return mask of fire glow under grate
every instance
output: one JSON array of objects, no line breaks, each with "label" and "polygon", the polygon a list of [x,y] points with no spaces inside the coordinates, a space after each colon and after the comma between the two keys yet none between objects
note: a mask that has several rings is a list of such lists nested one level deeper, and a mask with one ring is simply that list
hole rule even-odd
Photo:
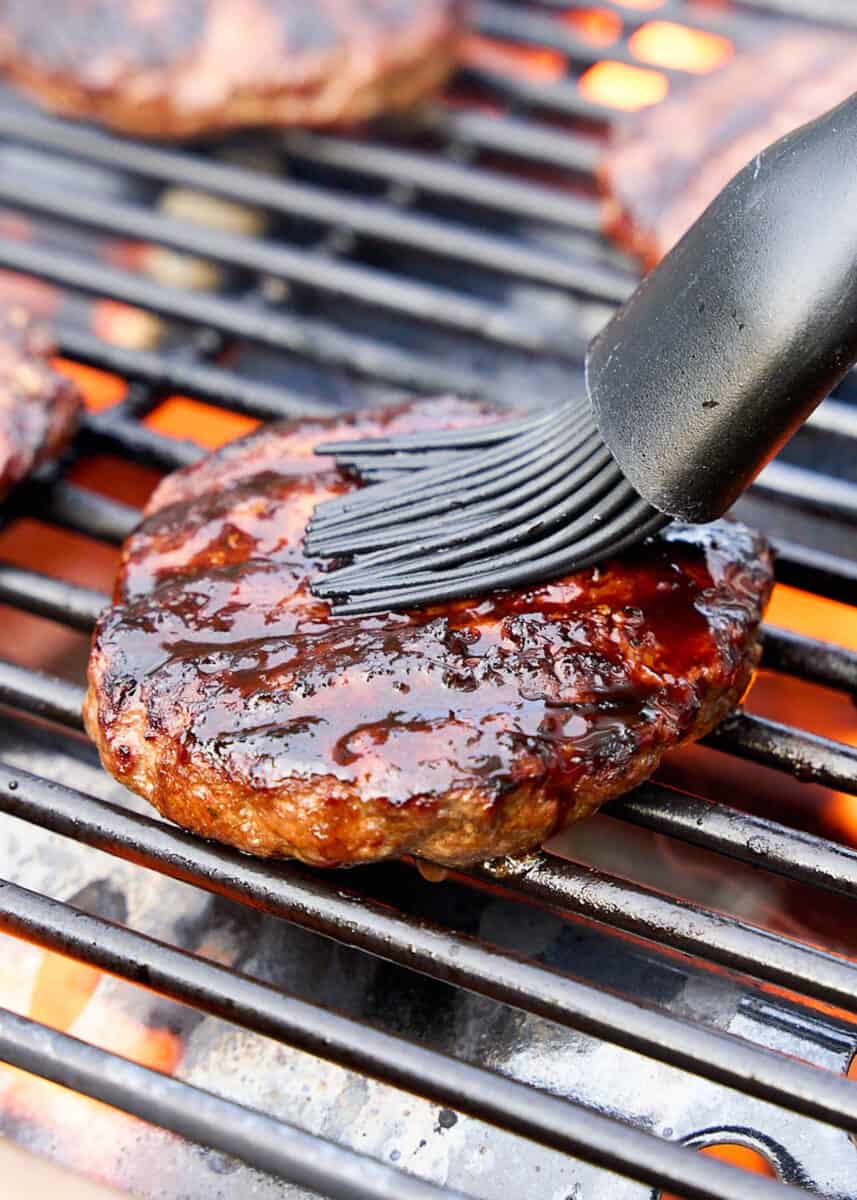
[{"label": "fire glow under grate", "polygon": [[[15,881],[0,883],[0,929],[255,1033],[404,1091],[390,1094],[404,1112],[412,1093],[441,1107],[436,1136],[450,1138],[460,1112],[491,1165],[482,1167],[465,1142],[443,1163],[396,1150],[382,1161],[348,1144],[346,1120],[299,1129],[258,1106],[250,1108],[182,1078],[169,1045],[143,1065],[40,1023],[37,1012],[0,1011],[0,1056],[8,1063],[104,1101],[268,1173],[269,1195],[294,1194],[276,1178],[334,1197],[542,1194],[576,1200],[642,1198],[665,1188],[690,1199],[857,1192],[857,1093],[846,1073],[857,1046],[857,962],[818,946],[799,922],[791,934],[664,891],[640,876],[543,852],[516,863],[476,868],[437,890],[401,865],[337,875],[250,859],[177,831],[116,794],[106,800],[84,785],[94,770],[79,739],[82,681],[0,662],[0,698],[11,714],[0,752],[0,809],[32,827],[97,850],[141,879],[163,875],[341,945],[392,966],[382,982],[460,1009],[445,1033],[417,1039],[430,1020],[347,1003],[345,1014],[300,995],[239,969],[208,943],[137,931],[109,904],[60,901]],[[6,521],[65,529],[93,544],[118,544],[138,519],[135,507],[85,486],[91,461],[168,470],[197,458],[196,426],[223,408],[249,422],[450,389],[512,403],[578,386],[585,343],[636,282],[632,263],[600,239],[601,209],[591,184],[605,126],[616,118],[602,64],[644,73],[612,77],[624,88],[681,86],[681,74],[648,30],[654,19],[711,35],[706,54],[763,35],[769,14],[810,15],[857,28],[849,1],[756,0],[732,11],[679,4],[587,7],[553,1],[540,7],[484,2],[456,89],[411,128],[382,131],[371,142],[301,134],[191,152],[136,144],[42,117],[8,97],[0,108],[3,287],[16,288],[16,272],[41,282],[35,294],[56,315],[62,356],[128,383],[88,414],[71,455],[16,495]],[[818,411],[790,457],[771,465],[742,509],[779,538],[778,581],[844,607],[857,596],[857,483],[849,475],[857,426],[852,380]],[[814,832],[740,809],[750,798],[721,783],[705,801],[656,781],[611,808],[603,823],[706,853],[727,881],[765,875],[847,913],[857,887],[857,850]],[[740,713],[708,739],[717,764],[744,760],[850,797],[857,795],[857,748],[759,714]],[[831,626],[827,642],[770,627],[763,666],[783,689],[798,680],[843,695],[857,695],[857,656]],[[0,565],[0,602],[85,634],[106,599],[100,591],[10,561]],[[195,223],[176,211],[175,189],[208,193],[259,214],[263,234]],[[748,1176],[694,1150],[719,1141],[756,1147],[782,1182]],[[152,244],[204,263],[204,290],[180,288],[146,256]],[[119,345],[92,318],[106,299],[146,334]],[[229,1195],[229,1172],[169,1193],[148,1164],[157,1194]],[[528,1140],[499,1148],[474,1130],[490,1126]],[[66,764],[47,778],[45,744]],[[197,403],[181,426],[179,395]]]}]

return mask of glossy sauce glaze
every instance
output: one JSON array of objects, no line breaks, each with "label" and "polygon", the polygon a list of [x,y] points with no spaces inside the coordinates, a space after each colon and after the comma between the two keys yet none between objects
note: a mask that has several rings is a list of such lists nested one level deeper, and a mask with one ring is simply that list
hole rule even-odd
[{"label": "glossy sauce glaze", "polygon": [[[164,482],[150,504],[150,514],[127,545],[114,608],[102,618],[96,637],[98,661],[88,713],[90,727],[108,746],[118,773],[132,782],[148,769],[152,743],[168,743],[176,752],[171,764],[204,760],[207,769],[263,802],[301,784],[319,784],[316,802],[335,806],[344,794],[382,808],[443,809],[453,794],[476,789],[485,812],[521,784],[549,788],[572,804],[579,780],[620,777],[641,753],[679,741],[689,733],[713,694],[744,688],[752,665],[754,633],[771,579],[768,557],[758,538],[740,527],[719,524],[705,531],[674,530],[623,558],[546,585],[402,614],[334,619],[307,586],[316,566],[301,550],[304,527],[315,503],[350,486],[312,446],[349,433],[342,423],[266,429]],[[435,401],[383,418],[360,418],[356,428],[369,434],[432,425],[471,423],[484,417],[472,403]],[[335,832],[325,824],[325,854],[335,861]],[[145,713],[142,742],[136,715]]]}]

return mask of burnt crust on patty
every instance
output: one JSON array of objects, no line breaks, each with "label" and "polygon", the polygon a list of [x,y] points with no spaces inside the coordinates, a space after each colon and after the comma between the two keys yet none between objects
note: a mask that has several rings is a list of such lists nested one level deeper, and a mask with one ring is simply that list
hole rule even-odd
[{"label": "burnt crust on patty", "polygon": [[101,616],[94,637],[84,718],[108,771],[178,824],[256,854],[294,857],[328,867],[412,853],[448,865],[524,851],[651,775],[666,749],[705,734],[731,710],[748,685],[759,654],[757,628],[772,585],[771,556],[760,536],[725,521],[702,529],[673,527],[631,554],[551,583],[406,613],[336,618],[308,589],[317,565],[301,549],[306,522],[316,502],[354,486],[312,448],[324,440],[472,424],[492,415],[474,403],[445,399],[348,417],[270,425],[164,480],[152,497],[141,525],[126,543],[113,606]]},{"label": "burnt crust on patty", "polygon": [[733,176],[769,144],[840,103],[854,91],[857,38],[845,33],[791,26],[759,47],[740,51],[726,66],[675,89],[665,101],[641,111],[613,132],[598,174],[606,199],[605,230],[651,268],[679,240]]},{"label": "burnt crust on patty", "polygon": [[462,0],[233,0],[29,0],[0,0],[0,63],[7,79],[54,112],[96,121],[128,134],[158,138],[188,138],[248,126],[348,126],[384,111],[407,109],[442,85],[454,64],[462,23]]},{"label": "burnt crust on patty", "polygon": [[24,479],[38,466],[60,452],[73,433],[81,407],[81,398],[76,384],[53,368],[50,362],[53,346],[51,335],[46,327],[17,305],[0,308],[0,500],[4,499],[13,486]]}]

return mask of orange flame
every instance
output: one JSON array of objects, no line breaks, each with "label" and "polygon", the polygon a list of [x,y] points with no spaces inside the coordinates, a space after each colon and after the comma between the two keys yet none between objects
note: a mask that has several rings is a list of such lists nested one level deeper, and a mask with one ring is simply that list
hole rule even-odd
[{"label": "orange flame", "polygon": [[29,1008],[32,1018],[59,1030],[68,1030],[83,1011],[96,989],[101,973],[96,967],[74,961],[56,953],[46,951],[34,985]]},{"label": "orange flame", "polygon": [[[0,1004],[29,1016],[52,1028],[64,1031],[158,1071],[173,1073],[181,1057],[181,1040],[168,1029],[148,1027],[112,1003],[97,996],[103,974],[95,967],[8,937],[4,938],[14,970],[0,972]],[[66,1154],[106,1181],[113,1171],[112,1151],[122,1143],[118,1127],[134,1120],[102,1103],[14,1068],[0,1066],[0,1095],[10,1111],[51,1130],[62,1142]],[[93,1146],[93,1130],[97,1124],[101,1136],[97,1149]]]},{"label": "orange flame", "polygon": [[[700,1148],[700,1153],[727,1163],[752,1173],[770,1178],[776,1178],[776,1173],[772,1166],[762,1154],[751,1148],[737,1143],[719,1143]],[[660,1200],[684,1200],[672,1193],[662,1192]]]},{"label": "orange flame", "polygon": [[779,583],[775,588],[767,614],[768,622],[823,641],[833,641],[846,648],[857,650],[857,607],[808,593]]},{"label": "orange flame", "polygon": [[257,419],[185,397],[172,397],[162,403],[145,417],[145,424],[156,431],[176,438],[189,439],[208,449],[214,449],[257,428],[260,423]]},{"label": "orange flame", "polygon": [[592,102],[613,107],[625,111],[636,111],[660,102],[667,94],[669,87],[667,78],[659,72],[646,68],[606,60],[597,63],[586,71],[579,80],[579,90],[584,97]]},{"label": "orange flame", "polygon": [[562,14],[562,19],[575,30],[577,34],[596,45],[602,46],[610,45],[620,37],[622,30],[622,20],[618,13],[608,10],[596,9],[575,9]]},{"label": "orange flame", "polygon": [[679,69],[692,73],[707,73],[726,62],[731,57],[733,50],[732,43],[727,39],[714,33],[693,29],[668,21],[661,20],[648,22],[635,31],[629,40],[629,45],[633,54],[642,61],[654,66]]},{"label": "orange flame", "polygon": [[76,382],[82,394],[87,408],[95,412],[108,408],[121,401],[127,393],[127,385],[122,378],[84,364],[61,358],[52,359],[54,368]]},{"label": "orange flame", "polygon": [[511,74],[517,74],[546,83],[560,78],[566,73],[567,66],[565,57],[561,52],[546,48],[530,47],[500,41],[477,35],[471,35],[466,38],[461,51],[462,60],[465,64]]},{"label": "orange flame", "polygon": [[[857,650],[857,608],[782,585],[776,586],[767,615],[767,622],[822,641],[833,641],[848,649]],[[820,693],[818,704],[809,706],[796,695],[789,708],[782,712],[783,698],[788,705],[788,693],[783,690],[783,681],[775,680],[772,688],[764,686],[766,681],[762,680],[752,695],[755,709],[762,711],[776,702],[780,710],[767,713],[778,720],[790,720],[802,727],[852,746],[857,746],[857,720],[853,706],[832,693]],[[832,837],[852,845],[857,845],[857,797],[841,792],[831,792],[825,802],[821,819]]]}]

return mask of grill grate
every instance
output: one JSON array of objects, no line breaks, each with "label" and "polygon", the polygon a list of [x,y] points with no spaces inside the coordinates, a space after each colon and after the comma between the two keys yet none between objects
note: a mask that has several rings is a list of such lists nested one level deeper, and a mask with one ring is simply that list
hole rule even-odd
[{"label": "grill grate", "polygon": [[[547,83],[470,66],[460,83],[508,106],[502,116],[438,103],[409,134],[371,143],[296,133],[280,140],[293,174],[274,178],[194,153],[131,143],[39,116],[10,102],[0,106],[1,141],[100,165],[151,185],[183,185],[265,209],[294,236],[257,239],[205,230],[118,199],[63,194],[35,178],[7,173],[0,184],[0,203],[80,229],[166,245],[240,270],[254,280],[250,288],[223,294],[182,292],[105,263],[23,242],[0,241],[0,266],[85,294],[123,300],[200,331],[182,352],[123,349],[61,322],[59,347],[66,357],[120,375],[132,385],[125,401],[87,417],[74,456],[101,450],[166,470],[185,465],[202,453],[195,445],[163,437],[140,421],[174,391],[262,419],[322,411],[336,402],[320,391],[257,378],[213,363],[213,353],[250,344],[270,349],[284,365],[306,360],[328,375],[346,371],[358,402],[387,388],[493,394],[497,382],[482,366],[485,354],[548,355],[572,373],[593,331],[635,285],[632,265],[599,240],[600,209],[590,184],[599,154],[598,128],[616,119],[613,111],[585,100],[572,76]],[[844,1078],[723,1031],[613,993],[367,898],[358,880],[256,861],[11,765],[0,764],[0,811],[129,862],[231,899],[401,966],[855,1134],[857,1098]],[[237,972],[9,882],[0,882],[0,929],[89,963],[170,997],[643,1183],[708,1200],[744,1200],[748,1181],[733,1169],[630,1124],[323,1009]],[[430,1198],[454,1193],[1,1010],[0,1057],[329,1196]],[[485,865],[461,874],[469,884],[644,939],[647,943],[857,1015],[857,963],[635,883],[539,853],[502,868]],[[857,894],[857,852],[782,824],[651,783],[609,808],[611,817],[850,900]],[[857,796],[857,749],[775,722],[739,713],[707,740],[717,749]],[[116,545],[133,528],[138,512],[68,481],[65,463],[17,492],[8,516],[31,516]],[[549,14],[586,5],[550,0],[540,10],[492,1],[478,7],[479,30],[487,36],[561,51],[575,70],[605,57]],[[94,591],[8,564],[0,564],[0,601],[86,633],[107,598]],[[857,653],[768,628],[763,662],[770,670],[857,695]],[[857,486],[817,471],[776,462],[757,488],[790,510],[820,509],[845,524],[857,521]],[[83,690],[76,684],[0,661],[0,702],[78,731]],[[676,0],[656,15],[741,39],[755,35],[754,9],[857,25],[847,0],[750,0],[728,16],[695,16]],[[778,562],[779,580],[831,599],[854,603],[857,564],[845,557],[783,543]],[[840,399],[821,406],[814,426],[848,447],[857,437],[854,409]],[[801,1169],[778,1163],[784,1183],[753,1180],[759,1198],[803,1194]],[[608,51],[613,61],[636,62],[626,38],[651,16],[599,0],[623,18],[624,38]],[[550,181],[531,185],[480,162],[482,154],[550,171]],[[559,321],[521,307],[520,288],[563,295]],[[369,333],[336,318],[339,300],[371,308]],[[267,304],[264,281],[274,279],[290,287],[289,306]],[[452,338],[449,356],[422,350],[423,336]],[[545,115],[574,120],[572,131],[537,121]],[[316,315],[319,298],[334,309],[334,317]]]}]

